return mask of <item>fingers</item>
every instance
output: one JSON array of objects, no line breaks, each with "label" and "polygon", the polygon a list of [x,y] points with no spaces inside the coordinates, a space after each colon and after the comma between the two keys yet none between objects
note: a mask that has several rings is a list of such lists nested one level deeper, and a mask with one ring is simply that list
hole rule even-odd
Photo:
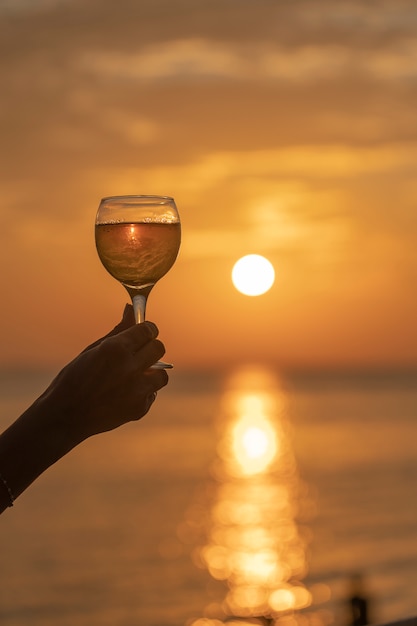
[{"label": "fingers", "polygon": [[[135,414],[133,418],[134,422],[144,416],[143,415],[147,413],[156,399],[158,391],[168,384],[168,373],[164,370],[149,370],[143,374],[143,378],[139,383],[139,387],[147,390],[144,400],[139,397],[135,405]],[[142,411],[138,408],[142,406]]]},{"label": "fingers", "polygon": [[154,323],[150,322],[142,322],[144,323],[134,325],[115,334],[106,337],[100,342],[96,342],[102,349],[109,350],[119,350],[128,352],[130,354],[134,354],[141,351],[146,345],[156,338],[159,333],[158,329]]},{"label": "fingers", "polygon": [[150,389],[151,393],[158,391],[167,385],[169,378],[166,370],[162,369],[148,369],[144,374]]},{"label": "fingers", "polygon": [[124,332],[125,337],[129,340],[132,351],[136,352],[140,350],[148,343],[157,337],[159,333],[158,329],[154,323],[148,321],[138,324],[122,332]]},{"label": "fingers", "polygon": [[160,360],[165,353],[165,348],[163,343],[159,339],[154,339],[141,348],[142,349],[135,354],[138,364],[141,369],[147,370],[159,360]]},{"label": "fingers", "polygon": [[94,342],[88,345],[83,351],[83,353],[97,346],[104,340],[110,337],[114,336],[127,329],[135,325],[135,320],[133,308],[132,304],[126,304],[123,313],[122,320],[108,333]]},{"label": "fingers", "polygon": [[97,348],[103,353],[103,362],[108,367],[116,368],[119,373],[126,367],[136,374],[146,371],[160,359],[165,353],[165,348],[162,342],[156,338],[159,332],[155,324],[151,322],[145,322],[135,325],[101,342]]},{"label": "fingers", "polygon": [[155,401],[156,393],[168,383],[168,375],[165,370],[150,369],[165,353],[165,346],[158,338],[158,329],[151,321],[122,328],[124,323],[129,324],[129,308],[126,307],[123,319],[112,335],[97,342],[94,346],[80,354],[60,372],[43,396],[46,398],[51,397],[57,408],[56,412],[70,418],[67,428],[80,440],[100,432],[111,430],[129,421],[137,420],[144,416]]},{"label": "fingers", "polygon": [[[156,392],[152,392],[146,397],[145,413],[147,413],[150,409],[155,400],[156,400],[157,394]],[[140,419],[140,415],[139,417],[136,419]]]},{"label": "fingers", "polygon": [[135,325],[135,320],[133,308],[132,304],[126,304],[123,313],[121,321],[108,333],[100,340],[110,337],[114,336],[127,329]]},{"label": "fingers", "polygon": [[135,324],[135,320],[133,306],[130,304],[126,304],[123,313],[122,319],[107,336],[112,336],[134,325]]}]

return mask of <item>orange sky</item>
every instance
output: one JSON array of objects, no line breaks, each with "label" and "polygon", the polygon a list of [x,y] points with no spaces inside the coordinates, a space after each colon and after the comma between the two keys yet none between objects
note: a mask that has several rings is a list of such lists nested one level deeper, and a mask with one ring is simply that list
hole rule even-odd
[{"label": "orange sky", "polygon": [[[2,241],[0,364],[62,364],[117,321],[127,297],[99,264],[94,245],[93,221],[101,197],[118,194],[162,194],[175,196],[183,224],[183,243],[177,264],[152,292],[147,315],[158,324],[170,358],[178,367],[218,366],[242,360],[265,359],[284,366],[404,366],[417,364],[416,297],[417,261],[417,120],[415,109],[417,90],[416,5],[410,0],[381,1],[377,13],[366,0],[335,3],[331,0],[295,0],[290,3],[262,0],[237,3],[233,0],[118,0],[15,0],[0,6],[2,91],[1,193]],[[256,298],[244,297],[234,289],[229,275],[236,259],[247,253],[265,254],[275,265],[276,281],[270,293]]]}]

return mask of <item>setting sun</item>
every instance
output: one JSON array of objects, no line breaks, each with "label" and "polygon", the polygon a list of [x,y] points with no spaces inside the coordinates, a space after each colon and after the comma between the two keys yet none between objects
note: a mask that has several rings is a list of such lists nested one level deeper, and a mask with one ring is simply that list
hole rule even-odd
[{"label": "setting sun", "polygon": [[236,289],[243,294],[249,296],[257,296],[266,293],[273,285],[275,278],[275,273],[272,265],[269,260],[262,256],[255,254],[250,254],[239,259],[235,264],[232,271],[232,281]]}]

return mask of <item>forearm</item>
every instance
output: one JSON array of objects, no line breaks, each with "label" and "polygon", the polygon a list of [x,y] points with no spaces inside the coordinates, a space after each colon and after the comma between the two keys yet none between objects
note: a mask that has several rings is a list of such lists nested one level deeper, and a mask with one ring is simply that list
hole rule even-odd
[{"label": "forearm", "polygon": [[164,370],[150,369],[153,364],[164,355],[165,349],[162,343],[156,339],[158,331],[154,324],[147,322],[122,329],[91,346],[63,368],[45,392],[0,437],[0,514],[43,472],[85,439],[99,433],[111,430],[133,420],[137,420],[147,413],[156,396],[156,392],[168,383],[168,376]]},{"label": "forearm", "polygon": [[62,419],[62,415],[56,414],[57,409],[46,397],[42,396],[17,419],[0,437],[0,500],[0,513],[4,511],[33,481],[80,442],[82,438],[76,438],[69,430],[66,420]]}]

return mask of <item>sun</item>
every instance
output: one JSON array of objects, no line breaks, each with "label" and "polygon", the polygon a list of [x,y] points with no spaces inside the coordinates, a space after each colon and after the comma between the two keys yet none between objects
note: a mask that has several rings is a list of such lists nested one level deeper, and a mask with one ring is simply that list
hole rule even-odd
[{"label": "sun", "polygon": [[249,254],[239,259],[232,268],[232,281],[236,289],[243,294],[249,296],[258,296],[267,292],[273,285],[275,278],[275,273],[274,268],[270,261],[261,255],[253,254]]}]

